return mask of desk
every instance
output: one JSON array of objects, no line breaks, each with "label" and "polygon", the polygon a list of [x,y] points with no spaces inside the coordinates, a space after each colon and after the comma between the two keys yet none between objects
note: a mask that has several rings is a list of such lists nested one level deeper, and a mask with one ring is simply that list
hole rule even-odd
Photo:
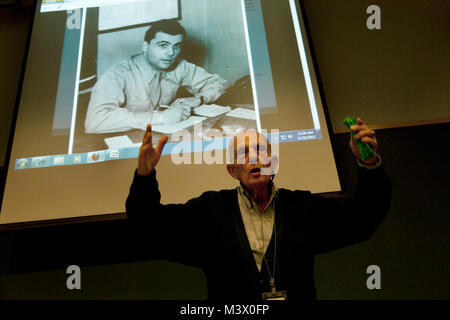
[{"label": "desk", "polygon": [[[103,134],[86,134],[84,131],[84,119],[85,115],[79,114],[77,117],[77,124],[74,137],[72,153],[84,153],[88,152],[109,149],[104,140],[103,139],[113,137],[127,135],[133,143],[141,143],[144,132],[143,130],[134,129],[129,131]],[[232,129],[235,131],[242,129],[257,129],[256,120],[252,120],[230,117],[225,114],[214,117],[205,119],[202,123],[202,132],[204,133],[211,129],[217,129],[225,138],[227,128]],[[229,106],[233,109],[232,110],[239,107],[253,110],[255,106],[248,104],[237,104]],[[200,136],[194,136],[194,126],[186,128],[194,139],[192,140],[201,140],[204,138]],[[159,139],[163,134],[157,132],[153,132],[153,143],[156,144]],[[169,135],[169,143],[171,139]]]}]

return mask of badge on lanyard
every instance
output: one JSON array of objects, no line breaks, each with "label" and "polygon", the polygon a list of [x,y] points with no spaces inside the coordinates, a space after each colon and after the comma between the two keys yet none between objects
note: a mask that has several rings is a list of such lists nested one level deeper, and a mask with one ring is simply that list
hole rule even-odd
[{"label": "badge on lanyard", "polygon": [[287,291],[277,291],[275,287],[274,280],[274,278],[271,278],[270,281],[271,291],[269,292],[263,292],[262,295],[262,299],[265,300],[287,300]]}]

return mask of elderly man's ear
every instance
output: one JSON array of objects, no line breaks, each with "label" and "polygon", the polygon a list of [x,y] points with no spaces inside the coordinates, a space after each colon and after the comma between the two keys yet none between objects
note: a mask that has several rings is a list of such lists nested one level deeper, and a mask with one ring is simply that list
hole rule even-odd
[{"label": "elderly man's ear", "polygon": [[234,177],[232,178],[237,179],[237,174],[236,176],[235,168],[234,164],[227,164],[226,166],[227,170],[231,177]]}]

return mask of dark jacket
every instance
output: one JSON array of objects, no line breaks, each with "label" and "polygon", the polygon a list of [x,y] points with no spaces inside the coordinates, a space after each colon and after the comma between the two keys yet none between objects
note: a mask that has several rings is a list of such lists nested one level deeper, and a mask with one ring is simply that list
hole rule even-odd
[{"label": "dark jacket", "polygon": [[[135,175],[126,204],[128,218],[146,245],[157,253],[156,257],[202,268],[207,277],[208,298],[212,300],[260,300],[262,291],[270,291],[268,271],[264,263],[260,274],[257,267],[247,238],[238,203],[236,189],[204,192],[200,197],[192,199],[184,204],[160,205],[160,195],[155,171],[146,177]],[[293,191],[280,188],[275,205],[276,249],[275,282],[277,290],[287,290],[289,300],[312,300],[316,299],[313,271],[314,255],[334,250],[369,239],[386,215],[390,205],[390,182],[382,167],[371,171],[358,167],[358,183],[353,197],[339,198],[328,198],[305,191]],[[272,273],[275,245],[273,235],[265,256]]]}]

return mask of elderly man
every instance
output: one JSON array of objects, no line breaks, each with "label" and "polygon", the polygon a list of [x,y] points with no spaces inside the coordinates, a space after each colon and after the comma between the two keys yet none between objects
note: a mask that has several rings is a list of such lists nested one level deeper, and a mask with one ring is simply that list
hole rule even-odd
[{"label": "elderly man", "polygon": [[[150,246],[157,249],[161,258],[198,267],[204,270],[207,278],[208,298],[214,300],[244,299],[249,300],[271,299],[310,300],[317,299],[313,274],[314,254],[327,252],[369,239],[387,213],[390,205],[390,183],[382,167],[379,155],[362,162],[353,137],[349,143],[358,163],[358,181],[355,196],[343,199],[325,198],[306,191],[293,191],[276,187],[272,180],[274,173],[271,169],[277,159],[270,153],[270,146],[263,135],[246,131],[234,138],[234,162],[226,166],[231,177],[240,181],[237,189],[206,192],[184,204],[161,205],[155,169],[167,139],[166,135],[162,137],[154,149],[152,145],[151,126],[148,125],[139,154],[138,165],[126,204],[128,218],[140,231]],[[356,132],[355,138],[368,143],[377,151],[377,141],[373,133],[359,118],[358,123],[350,128]]]},{"label": "elderly man", "polygon": [[[207,73],[204,69],[186,61],[180,58],[181,49],[186,37],[186,30],[175,20],[161,20],[154,23],[147,32],[143,44],[142,53],[114,65],[99,79],[93,89],[85,121],[85,133],[104,133],[126,131],[133,129],[145,129],[148,123],[157,124],[167,124],[179,122],[187,118],[191,112],[191,108],[214,101],[221,96],[229,85],[227,81],[217,75]],[[175,99],[179,87],[185,87],[194,97]]]}]

